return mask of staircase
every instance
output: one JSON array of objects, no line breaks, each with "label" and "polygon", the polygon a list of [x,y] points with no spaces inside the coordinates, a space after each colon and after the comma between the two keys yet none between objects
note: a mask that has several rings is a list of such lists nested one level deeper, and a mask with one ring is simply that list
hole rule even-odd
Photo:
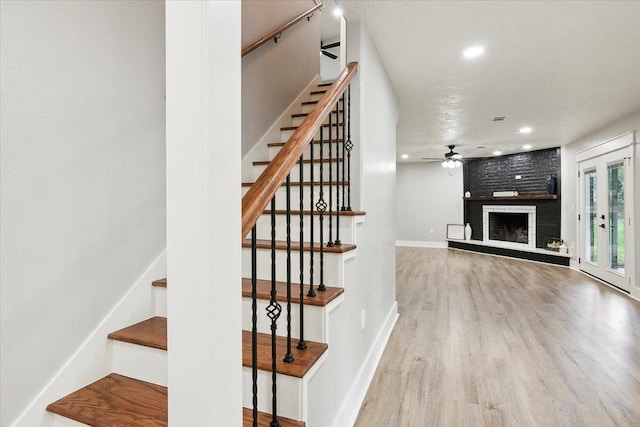
[{"label": "staircase", "polygon": [[[305,149],[305,153],[291,171],[289,189],[282,185],[276,192],[270,209],[265,209],[256,222],[254,245],[251,239],[242,240],[243,276],[241,284],[243,319],[242,343],[244,426],[304,426],[309,422],[307,406],[314,393],[311,377],[321,374],[321,367],[330,357],[330,331],[330,315],[345,299],[345,263],[356,256],[356,224],[363,221],[363,213],[344,208],[348,182],[345,178],[346,163],[343,157],[345,96],[328,113],[321,130]],[[56,425],[125,426],[168,426],[167,405],[167,286],[171,286],[165,278],[152,282],[156,316],[108,334],[112,347],[112,373],[48,405],[47,411],[55,415]],[[292,125],[281,128],[282,141],[268,144],[269,160],[253,162],[254,175],[257,179],[324,96],[331,84],[319,84],[302,104],[300,112],[292,115]],[[315,207],[324,193],[328,210]],[[252,309],[256,307],[255,336],[252,336]],[[279,316],[265,316],[277,307]],[[243,191],[247,191],[254,183],[243,183]],[[298,210],[282,208],[291,205],[292,199]],[[272,414],[277,400],[277,419]],[[295,235],[303,237],[302,242],[293,240]],[[332,199],[327,200],[327,192],[331,192]],[[316,153],[315,158],[311,153],[311,146]],[[271,393],[277,383],[277,393]],[[308,231],[315,229],[309,238]]]}]

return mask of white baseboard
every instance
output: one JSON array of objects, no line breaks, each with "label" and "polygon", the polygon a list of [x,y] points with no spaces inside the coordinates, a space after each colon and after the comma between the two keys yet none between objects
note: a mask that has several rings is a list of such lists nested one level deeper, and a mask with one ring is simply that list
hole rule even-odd
[{"label": "white baseboard", "polygon": [[13,423],[10,427],[52,427],[60,425],[59,417],[55,417],[46,411],[46,405],[106,375],[112,371],[113,364],[111,346],[107,337],[109,333],[150,317],[154,315],[155,308],[153,302],[151,281],[166,277],[166,248],[151,264],[147,269],[135,282],[113,308],[51,379],[35,397]]},{"label": "white baseboard", "polygon": [[352,386],[347,394],[339,411],[333,423],[333,427],[340,427],[353,426],[365,397],[391,333],[396,322],[399,316],[398,311],[397,302],[395,302],[387,316],[378,335],[371,348]]},{"label": "white baseboard", "polygon": [[414,241],[400,240],[396,240],[396,246],[414,247],[435,248],[447,248],[447,243],[438,241]]}]

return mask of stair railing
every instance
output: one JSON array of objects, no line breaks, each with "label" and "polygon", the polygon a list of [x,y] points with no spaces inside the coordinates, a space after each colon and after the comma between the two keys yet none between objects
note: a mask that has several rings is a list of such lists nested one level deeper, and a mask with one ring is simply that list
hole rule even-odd
[{"label": "stair railing", "polygon": [[294,18],[261,37],[257,40],[241,49],[241,56],[243,57],[272,39],[276,44],[278,40],[285,31],[304,19],[310,20],[311,17],[315,11],[323,8],[323,4],[318,0],[313,0],[315,6],[302,13]]},{"label": "stair railing", "polygon": [[[280,186],[285,185],[286,223],[286,275],[287,337],[286,351],[282,363],[292,363],[296,360],[291,347],[292,256],[291,227],[291,186],[297,184],[299,197],[299,326],[298,350],[305,350],[307,346],[304,337],[305,265],[305,248],[309,251],[308,291],[305,298],[316,298],[316,291],[322,292],[326,290],[324,279],[324,257],[325,247],[341,245],[338,232],[340,211],[350,210],[350,180],[345,181],[345,167],[350,179],[350,154],[352,146],[350,139],[350,123],[345,124],[344,119],[350,120],[350,83],[357,72],[357,63],[351,62],[342,72],[295,131],[244,196],[242,200],[242,239],[251,232],[252,340],[252,360],[253,426],[257,426],[258,412],[257,335],[257,221],[262,214],[268,212],[270,216],[270,234],[271,280],[270,299],[266,309],[271,325],[271,363],[272,375],[271,418],[270,427],[280,427],[277,415],[277,365],[276,336],[277,322],[282,310],[277,298],[276,249],[278,245],[276,238],[276,193]],[[304,189],[305,185],[304,163],[309,163],[309,211],[305,211]],[[324,215],[329,215],[329,243],[324,244]],[[291,173],[297,162],[299,166],[299,183],[291,183]],[[319,243],[315,243],[314,221],[318,216],[320,238]],[[309,237],[304,235],[305,212],[309,214]],[[336,240],[331,242],[333,216],[336,220]],[[328,162],[330,181],[325,181],[324,162]],[[319,256],[319,271],[314,271],[314,256],[317,252]],[[315,182],[314,166],[319,163],[319,182]],[[314,147],[316,143],[320,145],[319,160],[314,157]],[[330,193],[328,203],[324,198],[324,187],[329,186]],[[336,191],[336,207],[332,209],[332,187]],[[325,158],[324,144],[328,144],[329,156]],[[317,274],[319,278],[318,286],[314,290],[314,279]],[[305,160],[304,153],[309,146],[309,161]],[[335,162],[336,177],[334,182],[332,171]],[[342,163],[342,181],[338,173]],[[343,195],[341,208],[339,197],[341,190]],[[345,185],[348,197],[345,207]],[[340,159],[339,143],[343,145]],[[319,191],[317,202],[315,191],[317,187]],[[332,148],[335,144],[335,158]],[[320,140],[314,140],[318,134]],[[328,132],[323,131],[328,126]]]}]

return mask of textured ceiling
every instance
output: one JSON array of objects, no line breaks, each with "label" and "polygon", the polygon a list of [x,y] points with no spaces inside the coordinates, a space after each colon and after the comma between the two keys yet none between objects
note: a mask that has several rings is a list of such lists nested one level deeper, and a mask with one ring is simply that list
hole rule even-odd
[{"label": "textured ceiling", "polygon": [[[534,149],[563,145],[640,108],[640,1],[445,1],[377,1],[337,0],[347,20],[360,20],[365,22],[401,103],[397,134],[397,154],[409,153],[411,162],[422,157],[438,157],[444,155],[446,145],[455,144],[459,152],[467,156],[488,156],[498,148],[505,154],[522,150],[522,144],[532,144]],[[485,45],[485,55],[473,60],[463,59],[462,50],[472,45]],[[528,135],[518,134],[518,128],[529,125],[534,131]],[[507,116],[503,122],[492,122],[493,116]]]}]

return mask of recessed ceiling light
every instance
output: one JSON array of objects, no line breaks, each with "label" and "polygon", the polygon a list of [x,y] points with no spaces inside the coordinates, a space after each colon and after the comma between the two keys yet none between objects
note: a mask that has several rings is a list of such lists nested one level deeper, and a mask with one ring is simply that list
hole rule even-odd
[{"label": "recessed ceiling light", "polygon": [[527,134],[532,132],[532,128],[530,127],[523,127],[519,129],[519,132],[523,134]]},{"label": "recessed ceiling light", "polygon": [[341,16],[342,16],[343,13],[341,9],[340,8],[336,8],[333,10],[333,14],[338,17]]},{"label": "recessed ceiling light", "polygon": [[503,153],[499,150],[497,150],[493,152],[493,155],[498,156],[502,154]]},{"label": "recessed ceiling light", "polygon": [[403,159],[408,159],[409,157],[409,155],[407,154],[402,154],[401,157]]},{"label": "recessed ceiling light", "polygon": [[464,57],[469,58],[475,58],[481,56],[484,52],[484,47],[480,46],[473,46],[464,50],[463,53]]},{"label": "recessed ceiling light", "polygon": [[532,145],[530,144],[526,144],[521,147],[526,150],[530,150],[532,147]]}]

